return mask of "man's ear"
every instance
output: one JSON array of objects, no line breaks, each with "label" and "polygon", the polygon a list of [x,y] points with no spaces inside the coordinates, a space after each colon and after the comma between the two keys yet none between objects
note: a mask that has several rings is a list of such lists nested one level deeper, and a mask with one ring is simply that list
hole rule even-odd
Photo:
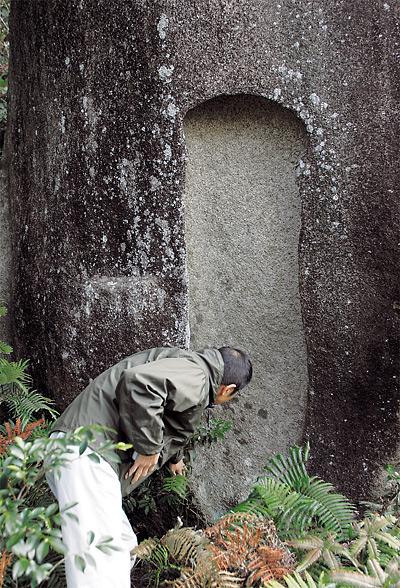
[{"label": "man's ear", "polygon": [[228,396],[230,396],[235,393],[236,389],[237,388],[235,384],[228,384],[225,389]]},{"label": "man's ear", "polygon": [[222,398],[228,398],[234,393],[236,389],[236,385],[234,384],[231,384],[227,385],[221,385],[219,390],[218,392]]}]

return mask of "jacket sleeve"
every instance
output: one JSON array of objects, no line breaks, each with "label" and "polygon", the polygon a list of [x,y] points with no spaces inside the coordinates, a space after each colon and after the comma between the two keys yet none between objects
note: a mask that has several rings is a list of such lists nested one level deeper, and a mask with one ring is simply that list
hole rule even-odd
[{"label": "jacket sleeve", "polygon": [[205,381],[205,373],[200,367],[184,358],[167,358],[128,369],[123,372],[116,389],[116,398],[119,410],[119,428],[133,445],[137,452],[144,455],[152,455],[160,452],[163,448],[164,426],[163,418],[164,411],[182,413],[198,405],[204,395]]},{"label": "jacket sleeve", "polygon": [[178,448],[176,452],[170,456],[168,461],[171,463],[178,463],[184,456],[184,450],[187,442],[195,432],[201,420],[204,409],[204,405],[200,405],[192,408],[180,414],[168,415],[169,428],[173,427],[173,432],[172,439],[174,447]]}]

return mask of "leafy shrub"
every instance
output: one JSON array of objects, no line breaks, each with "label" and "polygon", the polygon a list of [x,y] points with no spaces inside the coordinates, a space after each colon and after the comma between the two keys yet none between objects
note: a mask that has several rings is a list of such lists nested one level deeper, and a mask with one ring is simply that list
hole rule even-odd
[{"label": "leafy shrub", "polygon": [[[46,471],[59,469],[68,460],[69,444],[78,445],[81,455],[94,438],[95,433],[101,432],[105,428],[91,425],[66,434],[65,438],[53,439],[40,437],[28,442],[17,436],[7,446],[6,451],[0,459],[1,470],[0,481],[0,577],[5,581],[7,567],[12,564],[12,577],[17,583],[21,579],[28,578],[33,588],[46,579],[62,564],[66,551],[61,539],[61,517],[75,517],[70,511],[72,504],[60,512],[56,502],[41,506],[36,500],[32,505],[32,494],[43,482]],[[115,444],[106,440],[97,451],[104,457],[117,461],[120,459],[113,449],[124,450],[131,446],[121,443]],[[113,549],[110,538],[104,537],[93,543],[94,536],[88,539],[88,552],[91,548],[103,550]],[[77,554],[75,558],[76,564],[81,568],[93,561],[89,553]],[[100,460],[96,452],[88,455],[96,461]],[[52,551],[53,556],[49,561],[47,557]]]}]

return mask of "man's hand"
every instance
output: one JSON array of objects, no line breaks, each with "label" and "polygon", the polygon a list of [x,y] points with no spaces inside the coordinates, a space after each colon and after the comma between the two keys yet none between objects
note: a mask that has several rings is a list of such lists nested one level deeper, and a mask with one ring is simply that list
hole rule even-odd
[{"label": "man's hand", "polygon": [[184,475],[184,470],[186,470],[186,467],[182,458],[178,463],[174,464],[175,463],[170,463],[168,466],[173,475]]},{"label": "man's hand", "polygon": [[125,475],[125,479],[127,479],[134,474],[131,484],[145,477],[151,473],[154,469],[157,464],[160,454],[149,455],[149,456],[139,454],[128,471]]}]

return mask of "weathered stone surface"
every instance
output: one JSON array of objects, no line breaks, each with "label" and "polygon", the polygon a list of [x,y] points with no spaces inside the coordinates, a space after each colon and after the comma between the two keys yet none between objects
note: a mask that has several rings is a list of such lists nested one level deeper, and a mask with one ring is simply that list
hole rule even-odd
[{"label": "weathered stone surface", "polygon": [[[188,272],[189,316],[191,345],[196,348],[214,343],[243,347],[250,353],[256,367],[252,384],[234,404],[212,411],[212,415],[233,420],[234,428],[224,444],[199,453],[193,473],[194,486],[203,504],[228,504],[245,496],[256,472],[264,465],[268,454],[288,449],[291,444],[300,443],[303,435],[308,383],[305,345],[299,298],[298,255],[301,204],[295,170],[306,149],[306,132],[303,124],[289,111],[263,98],[239,95],[218,98],[201,105],[185,116],[184,129],[188,157],[184,198]],[[237,495],[231,495],[238,477],[242,480]],[[221,489],[221,455],[224,463],[224,483]]]},{"label": "weathered stone surface", "polygon": [[[182,121],[187,111],[216,95],[253,94],[275,101],[302,120],[308,134],[308,149],[298,166],[298,186],[302,209],[299,249],[300,300],[307,351],[309,399],[305,432],[313,444],[313,469],[353,496],[366,497],[378,467],[394,454],[398,441],[399,324],[393,305],[398,298],[398,201],[397,197],[399,96],[397,66],[399,14],[396,2],[376,0],[366,3],[329,0],[316,4],[308,0],[252,1],[194,1],[73,0],[69,2],[17,0],[12,5],[11,30],[10,122],[7,142],[13,222],[14,293],[19,349],[23,355],[33,355],[37,384],[46,387],[65,404],[89,378],[112,361],[140,347],[157,344],[186,344],[188,340],[186,265],[182,199],[185,166]],[[245,474],[238,463],[238,479],[229,496],[234,500]],[[250,445],[265,443],[266,455],[271,449],[262,437]],[[224,465],[221,459],[220,482],[224,486]]]},{"label": "weathered stone surface", "polygon": [[[11,253],[10,233],[9,222],[9,207],[6,186],[6,175],[0,160],[0,304],[5,304],[8,306],[10,299],[10,275]],[[10,337],[8,316],[0,320],[0,340],[8,341]]]}]

